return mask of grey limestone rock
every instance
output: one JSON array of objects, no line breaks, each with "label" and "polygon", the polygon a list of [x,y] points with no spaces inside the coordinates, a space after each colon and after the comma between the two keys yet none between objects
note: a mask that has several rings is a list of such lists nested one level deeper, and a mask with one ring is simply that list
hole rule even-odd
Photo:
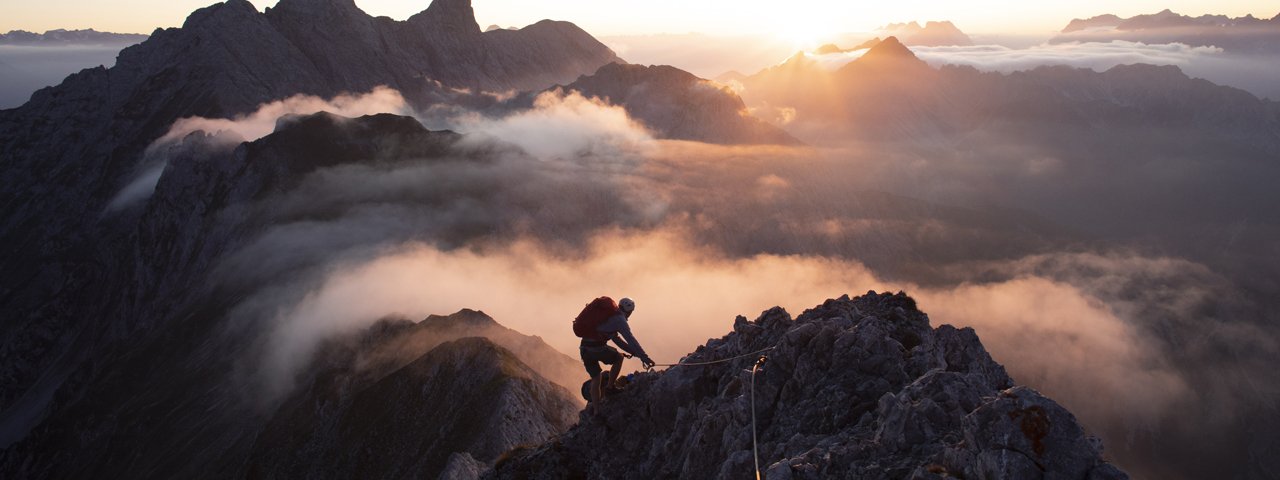
[{"label": "grey limestone rock", "polygon": [[897,478],[1128,478],[1103,458],[1097,444],[1066,409],[1027,387],[1015,386],[1002,367],[991,359],[972,330],[930,326],[928,318],[907,295],[871,292],[860,297],[829,300],[794,319],[776,307],[749,323],[739,316],[732,333],[707,343],[685,358],[689,362],[739,358],[716,365],[674,367],[658,373],[640,373],[624,393],[605,399],[597,410],[583,413],[578,424],[552,442],[511,453],[486,478],[750,478],[753,467],[750,369],[760,355],[744,355],[769,347],[766,363],[753,379],[761,470],[768,479]]}]

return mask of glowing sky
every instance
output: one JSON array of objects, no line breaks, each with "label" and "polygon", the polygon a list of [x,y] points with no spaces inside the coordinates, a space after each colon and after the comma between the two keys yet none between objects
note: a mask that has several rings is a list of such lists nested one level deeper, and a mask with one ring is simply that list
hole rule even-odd
[{"label": "glowing sky", "polygon": [[[1252,0],[1135,0],[1123,2],[1088,0],[1041,2],[1014,0],[927,1],[923,0],[860,1],[840,0],[474,0],[480,25],[523,26],[545,18],[573,21],[595,35],[699,32],[713,34],[769,34],[786,38],[823,35],[845,31],[869,31],[885,23],[918,20],[951,20],[968,33],[991,34],[1045,34],[1062,28],[1070,19],[1108,13],[1129,16],[1170,8],[1179,13],[1191,15],[1210,13],[1238,16],[1249,14],[1268,19],[1280,12],[1280,2]],[[45,0],[38,1],[0,0],[0,32],[15,29],[41,31],[57,28],[93,28],[106,31],[149,33],[156,27],[179,26],[190,11],[216,1],[212,0]],[[355,0],[367,13],[403,19],[426,8],[430,0]],[[275,4],[277,0],[251,0],[259,9]]]}]

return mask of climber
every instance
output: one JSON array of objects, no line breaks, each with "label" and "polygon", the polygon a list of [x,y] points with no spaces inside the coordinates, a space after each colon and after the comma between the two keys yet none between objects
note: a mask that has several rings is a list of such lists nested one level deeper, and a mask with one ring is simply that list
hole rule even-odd
[{"label": "climber", "polygon": [[[597,402],[605,391],[613,387],[622,367],[623,355],[616,349],[606,343],[611,340],[624,351],[640,359],[645,368],[651,368],[654,364],[631,332],[628,321],[635,308],[635,302],[629,298],[624,298],[615,304],[610,297],[600,297],[588,304],[574,321],[574,333],[581,337],[580,352],[585,368],[593,380],[590,390],[591,402]],[[611,364],[610,372],[603,372],[600,363]]]}]

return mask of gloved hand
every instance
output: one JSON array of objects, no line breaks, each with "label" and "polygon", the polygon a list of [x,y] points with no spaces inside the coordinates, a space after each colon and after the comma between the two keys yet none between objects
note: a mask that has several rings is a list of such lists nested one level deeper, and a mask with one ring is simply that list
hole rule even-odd
[{"label": "gloved hand", "polygon": [[655,364],[655,363],[651,358],[647,356],[642,359],[642,365],[647,369],[652,369]]}]

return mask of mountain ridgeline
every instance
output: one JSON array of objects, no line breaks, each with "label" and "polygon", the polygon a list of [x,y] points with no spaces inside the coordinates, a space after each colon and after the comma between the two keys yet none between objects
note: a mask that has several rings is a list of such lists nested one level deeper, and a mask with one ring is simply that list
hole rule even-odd
[{"label": "mountain ridgeline", "polygon": [[[1088,435],[1070,412],[1032,389],[1015,385],[1002,366],[991,359],[973,330],[944,325],[934,328],[907,295],[870,292],[860,297],[829,300],[794,319],[779,307],[763,312],[754,322],[738,316],[729,335],[709,341],[681,361],[691,363],[661,372],[637,374],[623,393],[605,399],[597,410],[584,413],[577,425],[551,442],[514,451],[498,462],[487,478],[751,478],[755,451],[767,479],[865,478],[869,479],[1018,478],[1064,478],[1119,479],[1129,477],[1103,459],[1101,441]],[[768,358],[758,372],[751,367],[763,356]],[[732,359],[712,366],[692,364]]]}]

